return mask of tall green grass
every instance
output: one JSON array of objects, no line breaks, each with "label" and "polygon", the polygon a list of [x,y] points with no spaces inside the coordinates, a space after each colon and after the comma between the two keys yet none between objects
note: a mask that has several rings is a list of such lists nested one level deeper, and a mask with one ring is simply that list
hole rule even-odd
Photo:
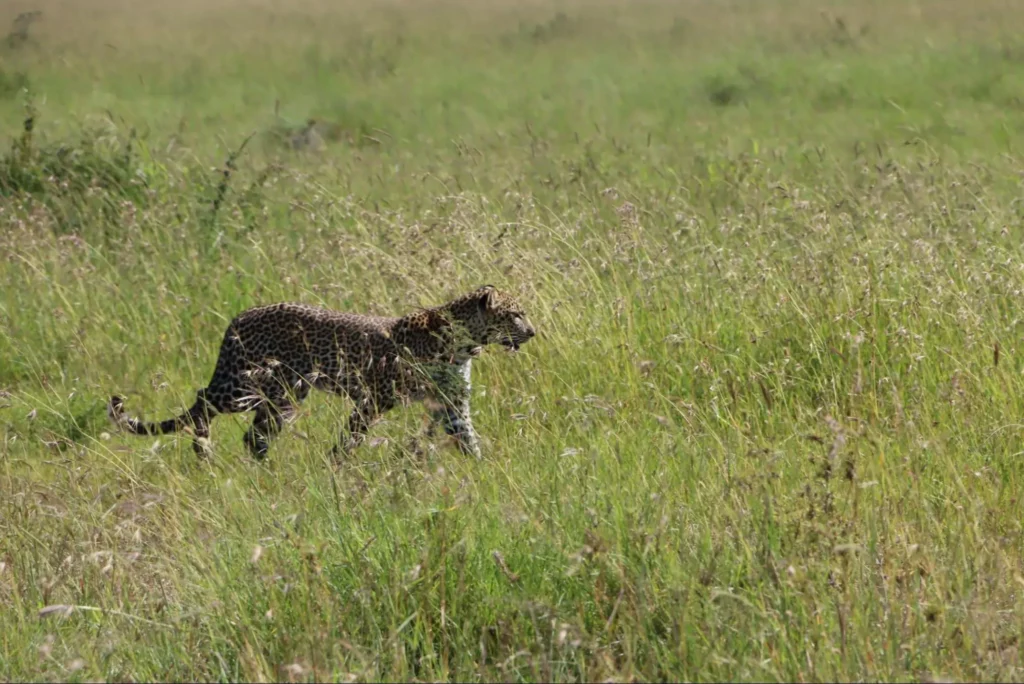
[{"label": "tall green grass", "polygon": [[[684,680],[1020,679],[1024,572],[1021,318],[1024,35],[1016,8],[998,1],[893,5],[857,0],[819,8],[803,2],[725,3],[316,3],[137,5],[106,0],[84,6],[46,2],[26,41],[4,46],[0,66],[0,272],[0,678],[12,680]],[[422,408],[398,409],[373,429],[369,442],[336,469],[327,457],[350,408],[340,399],[314,394],[262,464],[243,450],[244,416],[214,421],[212,458],[198,461],[187,440],[122,437],[105,419],[108,395],[126,393],[129,411],[154,418],[180,410],[209,379],[226,322],[245,307],[289,298],[349,311],[396,314],[445,300],[486,282],[518,292],[540,334],[514,357],[491,350],[474,366],[474,417],[485,446],[479,463],[424,435]]]}]

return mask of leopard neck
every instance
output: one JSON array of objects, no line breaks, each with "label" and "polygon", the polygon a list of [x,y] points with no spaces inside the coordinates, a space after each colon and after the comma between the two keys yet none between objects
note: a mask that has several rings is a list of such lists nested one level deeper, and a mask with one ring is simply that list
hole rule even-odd
[{"label": "leopard neck", "polygon": [[450,362],[462,360],[478,355],[480,344],[472,339],[462,317],[466,312],[452,310],[448,304],[410,314],[397,320],[391,331],[391,337],[396,344],[419,360],[444,360]]}]

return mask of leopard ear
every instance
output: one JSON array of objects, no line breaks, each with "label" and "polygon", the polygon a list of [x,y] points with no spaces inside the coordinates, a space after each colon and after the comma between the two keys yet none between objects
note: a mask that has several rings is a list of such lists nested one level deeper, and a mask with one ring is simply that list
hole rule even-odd
[{"label": "leopard ear", "polygon": [[493,285],[485,285],[481,290],[480,296],[478,300],[479,309],[483,313],[493,309],[495,301],[494,295],[496,290]]}]

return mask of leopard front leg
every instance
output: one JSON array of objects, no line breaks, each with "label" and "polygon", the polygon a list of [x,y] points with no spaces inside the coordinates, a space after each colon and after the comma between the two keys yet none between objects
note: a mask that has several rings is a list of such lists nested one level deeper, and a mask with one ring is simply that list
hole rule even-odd
[{"label": "leopard front leg", "polygon": [[430,404],[431,425],[428,432],[433,434],[435,426],[441,425],[446,434],[453,437],[462,454],[475,456],[478,460],[482,457],[478,439],[472,423],[470,406],[471,386],[471,361],[467,360],[457,365],[447,365],[430,374],[436,388]]},{"label": "leopard front leg", "polygon": [[281,431],[286,421],[290,420],[295,415],[295,408],[289,405],[279,406],[264,403],[256,408],[253,422],[243,439],[245,446],[256,460],[263,460],[267,456],[271,442]]},{"label": "leopard front leg", "polygon": [[342,433],[338,443],[332,450],[332,454],[336,459],[346,455],[359,446],[364,440],[367,432],[372,425],[381,415],[395,406],[395,400],[393,392],[381,392],[375,401],[366,399],[359,401],[351,413],[348,422],[348,434]]}]

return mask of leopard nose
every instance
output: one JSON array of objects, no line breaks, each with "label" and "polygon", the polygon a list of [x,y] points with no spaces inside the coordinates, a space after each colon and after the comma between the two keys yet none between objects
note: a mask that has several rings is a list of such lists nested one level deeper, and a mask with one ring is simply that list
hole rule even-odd
[{"label": "leopard nose", "polygon": [[525,331],[528,338],[530,338],[534,337],[536,333],[534,328],[530,325],[527,325]]}]

